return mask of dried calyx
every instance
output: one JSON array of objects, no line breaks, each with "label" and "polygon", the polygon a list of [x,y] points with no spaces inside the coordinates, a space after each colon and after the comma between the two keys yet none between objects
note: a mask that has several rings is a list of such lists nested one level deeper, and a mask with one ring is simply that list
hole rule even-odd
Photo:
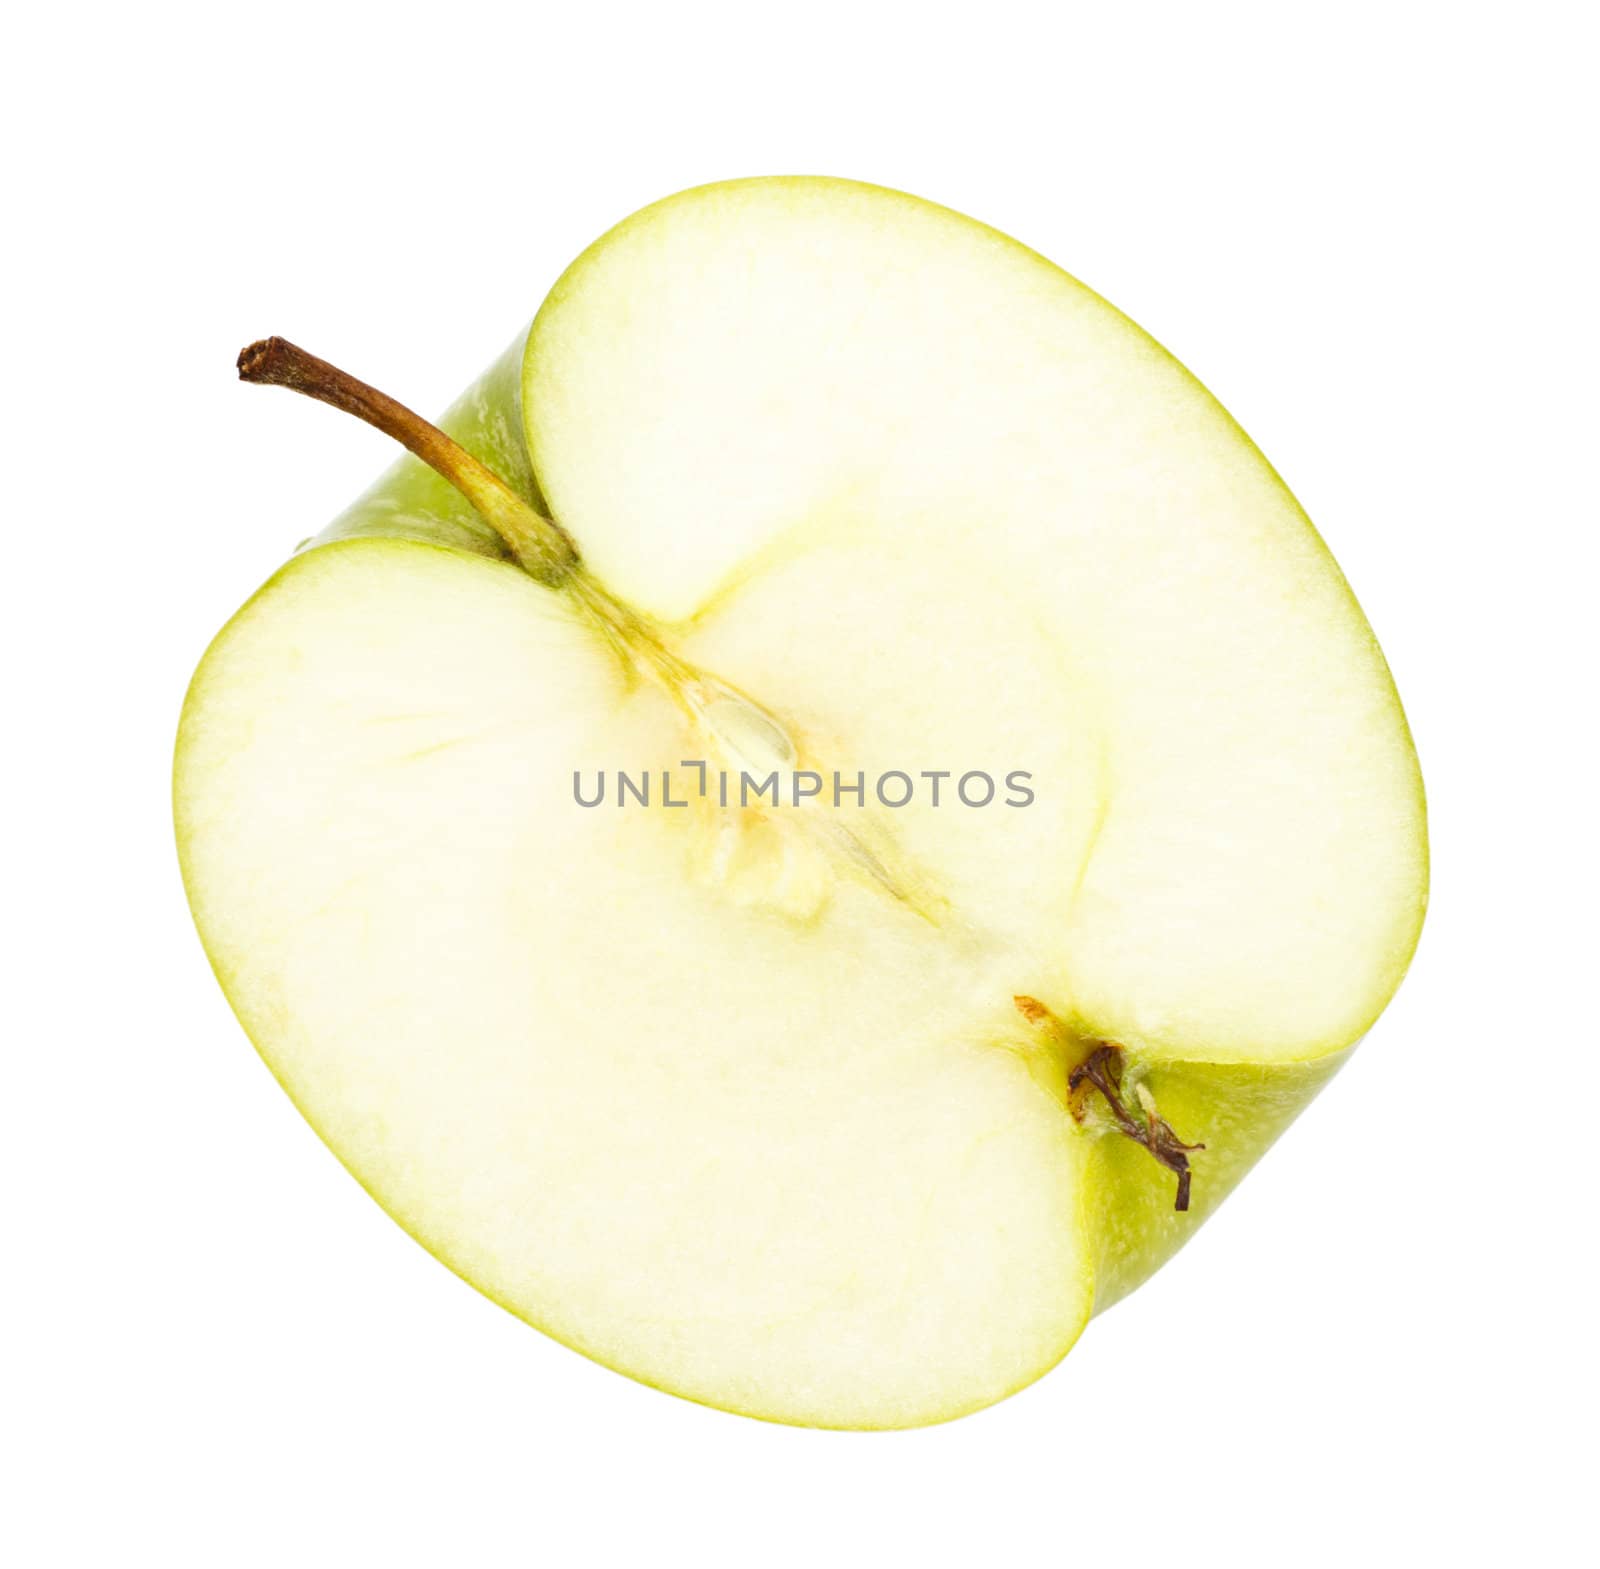
[{"label": "dried calyx", "polygon": [[[1067,1081],[1072,1115],[1081,1122],[1086,1112],[1084,1100],[1090,1090],[1099,1092],[1119,1132],[1147,1150],[1150,1155],[1177,1175],[1176,1211],[1189,1210],[1192,1174],[1188,1154],[1206,1148],[1203,1143],[1188,1143],[1179,1138],[1169,1124],[1158,1114],[1153,1096],[1142,1084],[1133,1086],[1138,1115],[1126,1103],[1124,1087],[1125,1051],[1114,1042],[1100,1041],[1069,1072]],[[1016,1008],[1031,1023],[1049,1025],[1061,1033],[1063,1029],[1048,1008],[1033,997],[1019,995],[1013,999]]]}]

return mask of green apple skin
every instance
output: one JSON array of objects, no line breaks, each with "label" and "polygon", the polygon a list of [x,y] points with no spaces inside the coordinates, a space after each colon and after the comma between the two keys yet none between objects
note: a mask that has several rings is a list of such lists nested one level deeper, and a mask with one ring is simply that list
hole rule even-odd
[{"label": "green apple skin", "polygon": [[[1093,1312],[1100,1312],[1136,1288],[1180,1249],[1348,1058],[1364,1029],[1350,1039],[1309,1050],[1294,1060],[1267,1062],[1187,1060],[1170,1056],[1149,1063],[1145,1082],[1168,1123],[1205,1151],[1196,1155],[1192,1206],[1186,1214],[1173,1210],[1173,1176],[1134,1144],[1119,1137],[1097,1137],[1086,1155],[1078,1221],[1089,1241],[1094,1275]],[[264,600],[290,587],[329,552],[405,549],[511,561],[505,545],[453,487],[408,454],[290,559],[216,639],[224,645],[233,626]],[[819,1427],[890,1428],[947,1420],[992,1403],[1028,1383],[1046,1369],[1035,1366],[1011,1385],[950,1408],[877,1418],[766,1408],[760,1402],[676,1387],[531,1314],[480,1278],[447,1241],[417,1228],[318,1125],[311,1109],[302,1112],[361,1184],[444,1263],[512,1312],[550,1335],[637,1378],[686,1397],[756,1417]],[[545,506],[524,436],[523,387],[540,322],[538,318],[442,416],[437,424],[535,506]],[[1390,956],[1389,979],[1376,991],[1369,1026],[1403,976],[1420,932],[1426,893],[1425,839],[1420,853],[1414,912]],[[195,714],[194,696],[206,678],[203,664],[180,728],[175,766],[180,780],[203,717]],[[1061,1064],[1043,1054],[1029,1059],[1028,1069],[1065,1108],[1069,1100]],[[178,849],[188,880],[193,816],[180,790],[177,813]],[[213,968],[248,1033],[257,1020],[239,1006],[228,962],[213,953]],[[595,245],[596,252],[654,210],[649,208]],[[1420,774],[1416,775],[1414,811],[1420,825],[1423,811]],[[1256,456],[1248,438],[1234,427],[1241,448]],[[565,285],[557,285],[541,316],[560,298]],[[1069,1350],[1081,1326],[1056,1349]],[[207,919],[200,919],[202,937],[210,947]]]}]

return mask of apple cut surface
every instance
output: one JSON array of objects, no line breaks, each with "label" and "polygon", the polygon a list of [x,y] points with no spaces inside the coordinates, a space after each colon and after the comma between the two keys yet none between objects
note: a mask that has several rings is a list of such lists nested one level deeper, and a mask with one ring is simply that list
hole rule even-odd
[{"label": "apple cut surface", "polygon": [[[630,670],[573,594],[534,581],[452,489],[409,457],[271,581],[219,636],[196,675],[180,728],[175,793],[180,853],[198,925],[228,997],[279,1080],[341,1159],[413,1236],[507,1308],[611,1367],[701,1401],[782,1421],[896,1427],[954,1417],[1025,1385],[1065,1353],[1093,1311],[1131,1289],[1183,1241],[1333,1071],[1397,986],[1418,933],[1427,885],[1420,777],[1379,648],[1333,562],[1276,476],[1204,390],[1124,318],[1044,261],[984,227],[910,198],[841,182],[781,179],[690,191],[628,220],[572,266],[526,335],[440,423],[576,539],[588,577],[655,627],[675,657],[736,695],[688,708]],[[867,778],[867,806],[810,812],[700,801],[687,761],[759,758]],[[1173,1174],[1116,1129],[1105,1098],[1070,1080],[1102,1042],[1117,1043],[1129,1107],[1153,1107],[1196,1152],[1192,1210],[1173,1210]],[[600,771],[653,776],[652,805],[577,805]],[[905,808],[875,805],[871,781],[896,769],[919,784]],[[969,770],[1000,782],[992,804],[967,808],[953,793]],[[1032,804],[1005,806],[1010,772],[1027,772]],[[771,718],[781,742],[750,738],[750,713]],[[925,772],[948,772],[935,806]]]}]

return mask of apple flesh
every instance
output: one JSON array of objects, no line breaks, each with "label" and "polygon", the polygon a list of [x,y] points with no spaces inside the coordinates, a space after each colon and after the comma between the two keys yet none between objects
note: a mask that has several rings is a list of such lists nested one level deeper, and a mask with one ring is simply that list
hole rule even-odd
[{"label": "apple flesh", "polygon": [[[409,456],[273,578],[218,635],[192,683],[179,734],[174,802],[184,875],[201,936],[239,1019],[297,1106],[361,1182],[424,1246],[506,1308],[610,1367],[696,1400],[789,1423],[880,1428],[940,1421],[995,1401],[1048,1370],[1096,1312],[1135,1287],[1180,1245],[1334,1071],[1395,990],[1417,938],[1427,890],[1423,792],[1406,724],[1379,648],[1336,566],[1283,484],[1204,388],[1123,316],[1039,257],[981,225],[912,198],[842,181],[758,180],[686,192],[627,220],[569,268],[528,330],[439,423],[578,545],[582,564],[541,582],[451,484]],[[869,781],[863,807],[720,806],[695,794],[691,759],[738,770],[753,725],[772,727],[756,752]],[[573,774],[667,774],[686,809],[577,805]],[[966,808],[949,792],[962,772],[1029,773],[1032,805]],[[870,782],[889,771],[951,771],[941,800],[881,806]],[[1108,1051],[1120,1104],[1084,1075]],[[1191,1207],[1175,1209],[1175,1172],[1192,1164]]]}]

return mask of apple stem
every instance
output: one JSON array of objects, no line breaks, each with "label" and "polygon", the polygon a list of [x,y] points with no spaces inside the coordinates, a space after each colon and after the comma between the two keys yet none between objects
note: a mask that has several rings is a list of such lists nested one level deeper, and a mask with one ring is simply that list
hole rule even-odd
[{"label": "apple stem", "polygon": [[457,489],[500,535],[518,564],[532,576],[551,588],[564,583],[579,565],[579,553],[573,540],[559,524],[536,510],[484,464],[437,427],[387,395],[282,338],[274,336],[251,344],[238,355],[237,366],[242,381],[289,388],[349,413],[395,439]]}]

